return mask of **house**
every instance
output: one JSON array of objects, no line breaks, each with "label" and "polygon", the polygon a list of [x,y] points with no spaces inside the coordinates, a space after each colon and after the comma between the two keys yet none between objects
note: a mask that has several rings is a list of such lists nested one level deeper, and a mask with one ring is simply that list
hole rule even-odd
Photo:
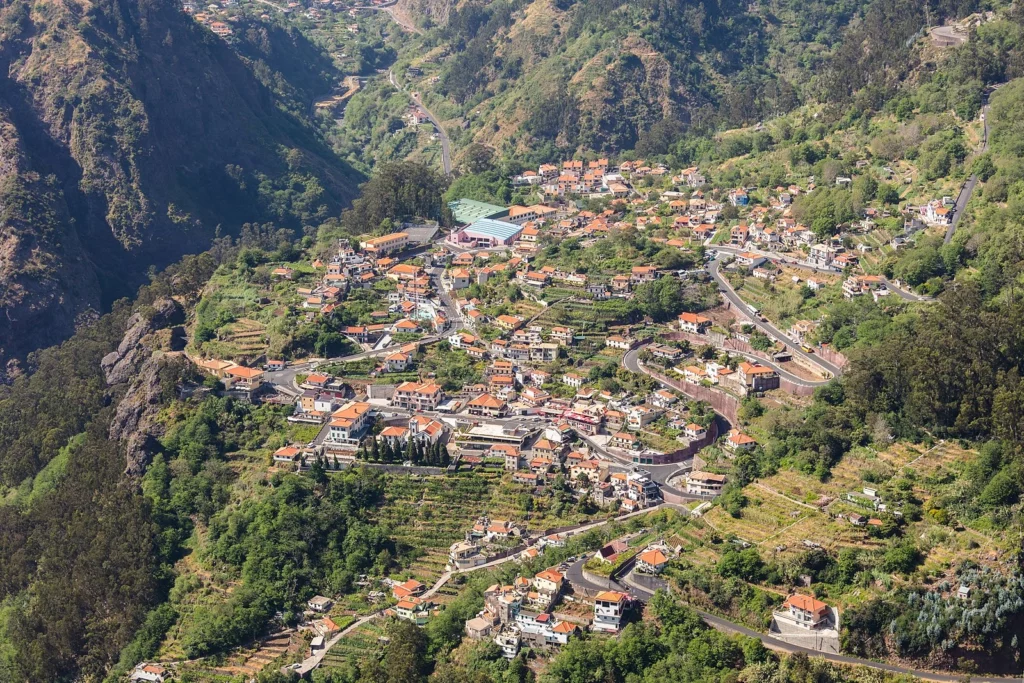
[{"label": "house", "polygon": [[389,442],[392,447],[401,446],[408,442],[409,434],[408,428],[396,425],[391,425],[384,428],[377,436],[378,442]]},{"label": "house", "polygon": [[403,620],[409,621],[419,626],[425,625],[429,617],[429,606],[423,601],[415,597],[409,597],[398,602],[393,609],[396,617]]},{"label": "house", "polygon": [[533,580],[533,584],[537,591],[543,594],[551,596],[556,596],[561,591],[565,577],[555,569],[548,568],[538,573]]},{"label": "house", "polygon": [[228,390],[238,390],[251,393],[256,391],[261,387],[264,371],[254,368],[250,368],[238,365],[234,365],[224,370],[224,375],[222,381]]},{"label": "house", "polygon": [[333,604],[332,600],[323,596],[317,595],[307,601],[307,607],[316,612],[324,613],[330,610]]},{"label": "house", "polygon": [[699,440],[705,438],[707,434],[707,430],[699,424],[693,423],[689,423],[684,428],[684,435],[687,439],[694,440]]},{"label": "house", "polygon": [[682,350],[676,347],[657,343],[648,344],[647,350],[655,357],[674,361],[680,359],[684,354]]},{"label": "house", "polygon": [[636,435],[625,432],[618,432],[613,434],[609,442],[610,447],[619,448],[627,450],[637,450],[639,442],[638,438]]},{"label": "house", "polygon": [[863,276],[851,276],[844,281],[842,288],[844,297],[850,299],[868,293],[887,291],[885,279],[879,276],[861,275]]},{"label": "house", "polygon": [[764,257],[752,252],[743,252],[736,255],[735,262],[740,266],[748,268],[756,268],[768,260]]},{"label": "house", "polygon": [[585,381],[583,377],[575,373],[567,373],[562,376],[562,383],[575,389],[581,388]]},{"label": "house", "polygon": [[748,240],[749,230],[746,225],[737,225],[730,229],[730,245],[735,246],[744,246]]},{"label": "house", "polygon": [[630,350],[635,345],[635,341],[633,338],[625,337],[618,335],[612,335],[607,337],[604,344],[608,347],[626,351]]},{"label": "house", "polygon": [[758,364],[746,362],[741,362],[737,367],[738,378],[745,388],[747,393],[758,393],[779,388],[780,384],[780,378],[777,372],[772,369]]},{"label": "house", "polygon": [[467,637],[474,640],[481,640],[489,636],[494,626],[491,620],[480,617],[475,617],[466,621],[465,629]]},{"label": "house", "polygon": [[551,634],[548,638],[548,644],[561,645],[566,644],[571,637],[579,634],[579,628],[577,625],[567,621],[561,621],[554,624],[551,628]]},{"label": "house", "polygon": [[156,664],[140,664],[133,672],[130,678],[131,683],[141,682],[152,683],[163,683],[166,679],[167,672],[165,668]]},{"label": "house", "polygon": [[523,319],[517,316],[509,315],[500,315],[495,318],[495,325],[504,330],[513,331],[519,328],[524,323]]},{"label": "house", "polygon": [[550,334],[551,338],[556,341],[559,345],[568,346],[572,346],[574,337],[574,332],[571,328],[563,327],[553,327]]},{"label": "house", "polygon": [[431,411],[436,409],[443,399],[444,395],[440,385],[430,382],[425,383],[405,382],[397,386],[391,400],[392,405],[414,411]]},{"label": "house", "polygon": [[632,267],[630,279],[631,283],[637,284],[654,281],[658,277],[657,268],[653,266],[636,266]]},{"label": "house", "polygon": [[410,579],[402,583],[393,583],[392,588],[392,594],[394,598],[401,600],[413,596],[419,596],[426,590],[426,586],[420,582],[413,579]]},{"label": "house", "polygon": [[335,444],[343,444],[353,446],[357,445],[370,424],[370,419],[372,412],[372,407],[369,403],[352,401],[332,414],[326,441]]},{"label": "house", "polygon": [[692,365],[684,368],[683,372],[685,381],[692,384],[699,384],[703,381],[708,379],[708,373],[702,368]]},{"label": "house", "polygon": [[621,630],[623,616],[628,606],[628,594],[612,591],[602,591],[595,597],[594,616],[592,627],[595,631],[617,633]]},{"label": "house", "polygon": [[533,472],[523,471],[518,471],[513,473],[512,479],[513,483],[521,484],[529,486],[537,486],[543,484],[543,476]]},{"label": "house", "polygon": [[686,476],[686,492],[690,495],[696,495],[706,497],[711,497],[720,494],[726,480],[725,475],[716,474],[698,471],[693,471]]},{"label": "house", "polygon": [[409,243],[409,233],[399,232],[366,240],[362,242],[362,247],[364,251],[373,256],[381,256],[404,249]]},{"label": "house", "polygon": [[636,570],[641,573],[654,574],[660,574],[666,566],[668,559],[662,551],[657,549],[651,549],[639,554],[636,560]]},{"label": "house", "polygon": [[[782,613],[798,626],[809,630],[817,628],[827,621],[829,610],[828,606],[824,603],[809,596],[794,594],[788,597],[782,605],[783,611]],[[776,613],[777,618],[781,613]]]},{"label": "house", "polygon": [[614,563],[620,554],[628,549],[628,544],[620,540],[615,540],[597,550],[596,557],[600,560],[609,563]]},{"label": "house", "polygon": [[692,313],[681,313],[678,317],[680,329],[685,332],[689,332],[695,334],[703,334],[712,326],[712,321],[708,318]]},{"label": "house", "polygon": [[580,481],[583,476],[591,483],[596,483],[600,480],[601,472],[601,466],[599,461],[595,460],[585,460],[571,465],[569,469],[570,480],[575,483]]},{"label": "house", "polygon": [[661,411],[652,406],[643,405],[639,406],[634,406],[627,414],[627,427],[632,431],[638,431],[644,428],[648,424],[654,421],[661,415]]},{"label": "house", "polygon": [[480,551],[480,547],[474,542],[465,540],[456,542],[450,546],[448,563],[450,567],[460,570],[471,568],[477,566],[486,562],[487,558]]},{"label": "house", "polygon": [[504,459],[504,469],[508,471],[515,471],[519,469],[522,463],[522,459],[520,449],[510,444],[494,444],[489,449],[489,455],[496,457],[500,457]]},{"label": "house", "polygon": [[927,204],[921,211],[924,221],[929,224],[934,225],[944,225],[949,224],[952,220],[953,210],[939,201],[934,201]]},{"label": "house", "polygon": [[488,393],[484,393],[471,400],[467,405],[467,409],[470,415],[498,418],[506,416],[508,408],[505,402]]},{"label": "house", "polygon": [[285,463],[292,464],[299,461],[301,454],[300,449],[292,446],[285,446],[274,451],[273,458],[274,463]]},{"label": "house", "polygon": [[667,409],[678,401],[678,397],[671,392],[665,389],[661,389],[654,392],[651,397],[651,402],[658,407],[663,409]]},{"label": "house", "polygon": [[383,362],[382,369],[385,372],[403,372],[408,368],[412,358],[408,354],[401,352],[396,352],[386,356]]},{"label": "house", "polygon": [[279,267],[272,270],[271,275],[276,278],[280,278],[290,280],[293,278],[294,272],[292,268],[286,267]]},{"label": "house", "polygon": [[726,447],[734,452],[751,450],[757,445],[754,439],[738,430],[732,429],[728,434],[726,442]]},{"label": "house", "polygon": [[827,244],[819,243],[811,246],[809,252],[807,263],[813,267],[824,269],[831,267],[833,261],[837,253],[837,249]]},{"label": "house", "polygon": [[515,629],[506,629],[495,636],[494,641],[501,650],[503,657],[510,659],[514,659],[519,652],[521,639],[520,632]]},{"label": "house", "polygon": [[[423,275],[423,269],[419,266],[408,264],[399,264],[389,269],[386,274],[387,278],[395,281],[412,280],[419,278]],[[381,264],[378,261],[378,266]]]},{"label": "house", "polygon": [[449,275],[452,289],[457,290],[469,288],[472,283],[472,277],[470,271],[464,268],[454,268]]}]

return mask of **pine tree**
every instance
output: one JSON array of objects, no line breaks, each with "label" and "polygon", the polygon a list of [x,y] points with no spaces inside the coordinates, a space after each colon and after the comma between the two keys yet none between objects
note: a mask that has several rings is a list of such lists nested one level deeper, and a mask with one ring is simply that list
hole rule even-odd
[{"label": "pine tree", "polygon": [[380,454],[378,441],[374,438],[372,441],[371,449],[370,458],[373,462],[377,462],[379,460]]}]

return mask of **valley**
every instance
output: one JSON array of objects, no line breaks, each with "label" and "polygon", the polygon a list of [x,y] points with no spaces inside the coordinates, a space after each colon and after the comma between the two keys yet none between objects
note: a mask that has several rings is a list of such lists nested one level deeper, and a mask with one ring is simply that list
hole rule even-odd
[{"label": "valley", "polygon": [[965,0],[734,3],[730,0],[396,0],[227,0],[156,5],[139,0],[44,0],[0,9],[0,50],[11,77],[0,95],[2,174],[0,456],[0,681],[387,683],[815,682],[1017,680],[1024,622],[1021,267],[1024,14],[1014,3]]}]

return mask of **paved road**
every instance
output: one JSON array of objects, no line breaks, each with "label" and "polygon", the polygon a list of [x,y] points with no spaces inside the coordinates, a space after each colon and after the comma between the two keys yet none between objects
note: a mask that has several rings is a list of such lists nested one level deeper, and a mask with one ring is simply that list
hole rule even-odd
[{"label": "paved road", "polygon": [[[969,676],[912,669],[849,656],[826,653],[791,644],[763,633],[758,632],[699,609],[693,608],[709,626],[726,633],[737,633],[760,640],[769,649],[790,654],[802,653],[812,657],[818,657],[840,664],[866,667],[892,673],[908,675],[923,679],[945,683],[963,683]],[[664,580],[654,577],[638,576],[631,572],[622,580],[633,592],[649,600],[657,589],[668,587]],[[1005,683],[1022,680],[1018,677],[977,676],[972,674],[968,679],[973,683]]]},{"label": "paved road", "polygon": [[355,6],[349,9],[359,10],[382,11],[386,12],[394,22],[407,31],[418,34],[422,34],[424,32],[414,24],[408,17],[403,14],[398,12],[395,7],[397,0],[386,4],[366,6]]},{"label": "paved road", "polygon": [[[959,222],[976,187],[978,180],[977,175],[972,174],[962,188],[956,200],[953,217],[944,237],[944,243],[950,243]],[[988,148],[989,129],[988,114],[989,106],[987,93],[981,112],[983,123],[983,135],[980,153],[985,153]]]},{"label": "paved road", "polygon": [[[451,159],[451,145],[450,140],[445,130],[440,121],[423,103],[419,93],[415,92],[410,92],[409,96],[412,101],[434,126],[438,134],[441,143],[442,153],[442,164],[445,175],[450,175],[452,170]],[[393,70],[389,70],[389,80],[394,87],[401,91],[406,92],[405,87],[400,85],[394,75]]]},{"label": "paved road", "polygon": [[800,356],[810,363],[819,367],[834,376],[840,375],[842,371],[839,367],[821,358],[816,354],[809,354],[803,351],[800,345],[785,334],[771,323],[753,318],[749,313],[750,309],[742,300],[727,280],[719,272],[721,264],[720,260],[712,260],[708,266],[708,271],[723,292],[723,296],[741,310],[748,314],[754,324],[771,337],[781,341],[790,351],[795,356]]},{"label": "paved road", "polygon": [[933,28],[930,32],[934,42],[938,44],[953,45],[959,45],[967,41],[967,36],[963,31],[955,30],[953,26],[948,25]]}]

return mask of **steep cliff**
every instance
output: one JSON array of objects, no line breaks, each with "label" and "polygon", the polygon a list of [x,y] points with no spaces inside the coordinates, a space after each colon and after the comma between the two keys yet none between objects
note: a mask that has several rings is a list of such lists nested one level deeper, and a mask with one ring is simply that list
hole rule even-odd
[{"label": "steep cliff", "polygon": [[[44,0],[31,4],[18,1],[0,9],[0,65],[9,76],[0,83],[0,360],[7,360],[68,337],[82,313],[106,308],[112,300],[131,292],[151,266],[164,266],[186,253],[203,249],[216,233],[229,234],[245,222],[271,220],[293,228],[315,223],[338,211],[353,195],[360,177],[327,149],[312,130],[252,72],[262,63],[243,57],[179,11],[175,3],[146,0]],[[274,31],[258,34],[270,59]]]}]

